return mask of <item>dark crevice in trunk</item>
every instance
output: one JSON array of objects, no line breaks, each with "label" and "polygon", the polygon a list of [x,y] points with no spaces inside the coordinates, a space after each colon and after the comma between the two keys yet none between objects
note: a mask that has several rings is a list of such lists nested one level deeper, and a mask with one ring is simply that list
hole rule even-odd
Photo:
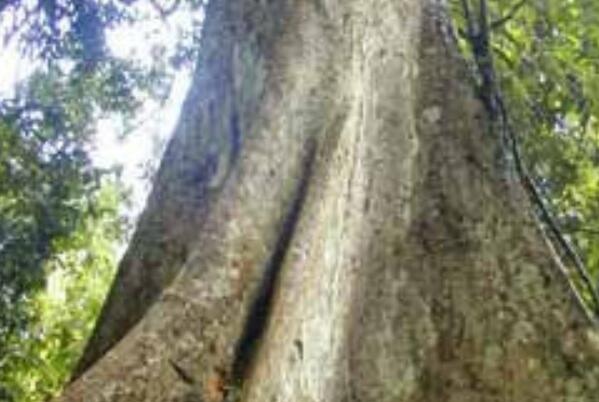
[{"label": "dark crevice in trunk", "polygon": [[230,155],[231,165],[234,165],[238,159],[239,155],[241,151],[242,143],[242,134],[240,125],[239,116],[236,108],[234,108],[231,117],[231,150]]},{"label": "dark crevice in trunk", "polygon": [[316,150],[316,141],[310,140],[307,144],[301,168],[301,175],[294,195],[289,208],[282,222],[273,251],[266,265],[261,283],[258,288],[254,301],[250,305],[243,332],[237,344],[231,370],[231,379],[234,386],[240,385],[245,378],[258,349],[259,343],[266,329],[273,303],[273,298],[278,278],[299,220],[308,189],[312,174]]}]

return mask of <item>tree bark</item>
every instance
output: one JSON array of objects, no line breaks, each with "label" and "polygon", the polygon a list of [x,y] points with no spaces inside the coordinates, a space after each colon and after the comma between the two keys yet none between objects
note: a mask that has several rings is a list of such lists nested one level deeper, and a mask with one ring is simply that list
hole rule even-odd
[{"label": "tree bark", "polygon": [[572,295],[568,278],[540,229],[522,191],[504,163],[500,143],[483,108],[467,84],[467,73],[446,30],[448,23],[441,0],[215,0],[209,3],[197,72],[179,124],[164,159],[149,202],[79,370],[85,372],[67,388],[60,401],[201,401],[206,402],[467,401],[595,401],[599,392],[599,338],[594,321]]}]

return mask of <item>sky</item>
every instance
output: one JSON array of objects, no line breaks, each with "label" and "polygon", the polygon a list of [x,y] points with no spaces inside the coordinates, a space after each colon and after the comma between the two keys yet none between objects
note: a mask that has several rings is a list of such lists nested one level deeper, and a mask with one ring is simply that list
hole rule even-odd
[{"label": "sky", "polygon": [[[161,105],[150,99],[146,99],[135,124],[136,128],[123,139],[119,138],[120,129],[116,121],[109,119],[99,120],[96,139],[92,147],[92,158],[95,166],[102,167],[122,166],[122,179],[125,185],[131,189],[131,203],[125,207],[124,213],[134,221],[143,207],[150,188],[150,182],[147,176],[148,166],[156,166],[159,162],[161,151],[174,129],[182,103],[190,83],[190,70],[182,69],[175,76],[170,95],[165,104]],[[127,26],[121,26],[106,33],[107,46],[115,56],[134,60],[148,66],[152,63],[155,56],[152,52],[153,45],[159,44],[165,46],[165,52],[161,54],[166,58],[172,53],[179,38],[178,31],[191,27],[193,16],[183,8],[169,17],[168,23],[159,18],[145,19],[143,23],[137,23]],[[21,56],[17,50],[15,42],[0,48],[0,96],[10,97],[16,84],[30,75],[35,67],[35,63]],[[142,5],[141,13],[147,13],[152,10],[144,10]]]},{"label": "sky", "polygon": [[[118,163],[123,166],[123,182],[132,188],[132,204],[128,212],[129,216],[136,216],[142,208],[151,184],[146,176],[147,166],[156,166],[159,162],[162,149],[173,131],[179,116],[179,111],[190,83],[190,70],[182,70],[176,74],[170,95],[165,104],[161,105],[149,99],[146,100],[138,119],[142,123],[122,141],[118,139],[118,128],[109,120],[99,121],[98,136],[93,154],[94,162],[104,168]],[[134,59],[148,66],[153,62],[152,44],[162,44],[166,50],[163,54],[165,58],[173,51],[178,40],[177,30],[181,27],[189,27],[192,21],[189,12],[182,10],[170,16],[167,23],[160,18],[146,19],[143,23],[120,27],[107,33],[106,38],[108,47],[116,57]]]}]

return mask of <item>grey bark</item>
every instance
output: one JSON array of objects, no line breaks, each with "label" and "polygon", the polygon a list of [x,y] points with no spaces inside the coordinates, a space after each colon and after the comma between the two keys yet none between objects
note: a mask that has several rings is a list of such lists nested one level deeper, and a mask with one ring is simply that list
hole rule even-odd
[{"label": "grey bark", "polygon": [[154,191],[80,368],[89,368],[67,388],[60,401],[336,402],[467,401],[595,401],[599,390],[599,336],[584,310],[573,300],[562,267],[537,226],[524,195],[502,161],[500,147],[482,106],[466,83],[466,72],[445,32],[443,5],[434,0],[213,0],[209,6],[200,60],[192,89],[156,181]]}]

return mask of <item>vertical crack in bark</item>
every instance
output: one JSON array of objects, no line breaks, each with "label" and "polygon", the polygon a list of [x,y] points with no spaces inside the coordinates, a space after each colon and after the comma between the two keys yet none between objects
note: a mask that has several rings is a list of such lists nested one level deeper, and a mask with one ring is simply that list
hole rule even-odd
[{"label": "vertical crack in bark", "polygon": [[[238,158],[241,151],[242,143],[242,136],[238,112],[236,107],[234,107],[232,112],[231,119],[231,148],[230,155],[231,165],[235,164],[239,158]],[[232,165],[230,169],[232,170]]]},{"label": "vertical crack in bark", "polygon": [[259,343],[266,329],[270,313],[272,309],[274,295],[278,278],[297,226],[308,190],[309,183],[312,176],[316,147],[316,141],[312,139],[307,142],[305,154],[303,158],[299,181],[287,212],[282,222],[273,251],[266,265],[263,277],[254,300],[250,306],[242,334],[237,344],[231,370],[231,379],[234,386],[239,386],[246,376],[258,349]]}]

